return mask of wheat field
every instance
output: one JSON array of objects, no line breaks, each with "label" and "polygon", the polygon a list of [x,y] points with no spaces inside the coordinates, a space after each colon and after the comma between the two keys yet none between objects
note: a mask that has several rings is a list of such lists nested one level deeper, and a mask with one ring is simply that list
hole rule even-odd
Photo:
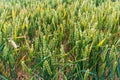
[{"label": "wheat field", "polygon": [[0,0],[0,80],[119,80],[120,78],[120,0]]}]

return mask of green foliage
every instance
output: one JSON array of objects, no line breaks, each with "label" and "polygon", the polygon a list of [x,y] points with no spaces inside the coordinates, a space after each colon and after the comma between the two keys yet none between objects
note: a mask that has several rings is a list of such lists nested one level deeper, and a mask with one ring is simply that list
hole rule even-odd
[{"label": "green foliage", "polygon": [[0,3],[0,79],[11,80],[15,80],[20,78],[21,74],[23,75],[25,80],[33,79],[48,80],[46,79],[55,80],[95,80],[116,80],[120,78],[120,0],[1,0]]}]

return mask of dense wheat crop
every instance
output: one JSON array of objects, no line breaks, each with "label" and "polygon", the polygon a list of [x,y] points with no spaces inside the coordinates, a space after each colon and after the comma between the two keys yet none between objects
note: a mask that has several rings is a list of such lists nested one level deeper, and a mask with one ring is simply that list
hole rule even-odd
[{"label": "dense wheat crop", "polygon": [[120,0],[0,0],[0,79],[5,80],[119,80],[120,78]]}]

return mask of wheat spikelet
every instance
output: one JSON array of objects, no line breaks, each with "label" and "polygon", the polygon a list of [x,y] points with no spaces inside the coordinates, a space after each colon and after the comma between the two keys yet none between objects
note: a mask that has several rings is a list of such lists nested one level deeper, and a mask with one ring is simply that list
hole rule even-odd
[{"label": "wheat spikelet", "polygon": [[43,64],[43,69],[46,69],[47,70],[49,75],[52,75],[52,73],[51,69],[47,60],[45,60]]}]

